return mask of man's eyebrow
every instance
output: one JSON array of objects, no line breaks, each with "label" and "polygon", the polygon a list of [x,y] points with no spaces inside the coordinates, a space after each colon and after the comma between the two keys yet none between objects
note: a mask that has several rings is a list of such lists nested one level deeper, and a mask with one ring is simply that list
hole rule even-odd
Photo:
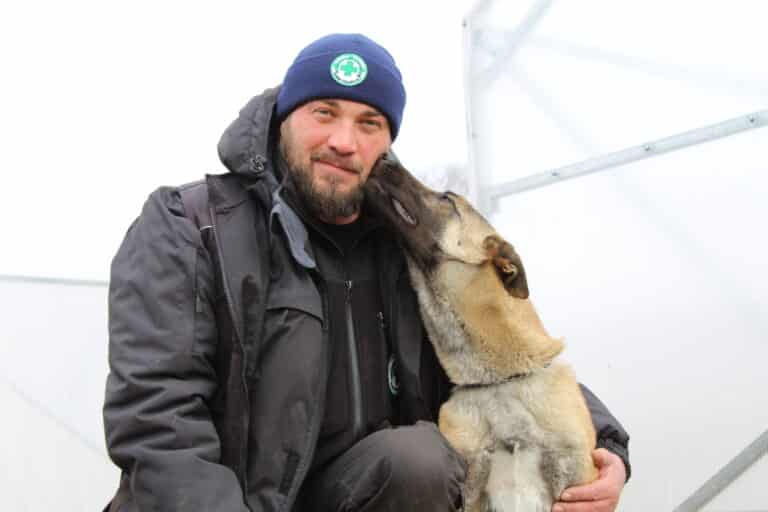
[{"label": "man's eyebrow", "polygon": [[[383,113],[375,109],[369,109],[364,111],[359,115],[362,117],[379,117],[379,116],[383,117],[384,115]],[[321,99],[320,102],[332,107],[336,108],[340,108],[340,105],[337,100],[331,99]]]}]

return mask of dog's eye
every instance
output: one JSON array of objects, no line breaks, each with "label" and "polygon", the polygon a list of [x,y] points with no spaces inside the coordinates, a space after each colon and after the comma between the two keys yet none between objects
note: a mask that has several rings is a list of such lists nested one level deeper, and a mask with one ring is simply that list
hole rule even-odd
[{"label": "dog's eye", "polygon": [[440,201],[448,201],[455,212],[460,218],[461,215],[454,200],[455,194],[449,191],[446,191],[440,195]]}]

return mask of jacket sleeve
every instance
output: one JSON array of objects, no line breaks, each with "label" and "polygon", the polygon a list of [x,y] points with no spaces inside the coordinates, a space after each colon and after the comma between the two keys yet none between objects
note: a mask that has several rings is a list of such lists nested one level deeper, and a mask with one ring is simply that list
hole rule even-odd
[{"label": "jacket sleeve", "polygon": [[223,512],[247,512],[242,491],[234,472],[220,463],[220,443],[208,407],[216,388],[216,376],[212,363],[216,341],[216,330],[208,298],[213,281],[212,266],[196,226],[184,216],[178,191],[161,187],[149,197],[140,216],[129,229],[112,263],[109,293],[109,372],[103,413],[108,453],[127,479],[136,510],[199,510]]},{"label": "jacket sleeve", "polygon": [[592,417],[593,424],[597,435],[597,448],[604,448],[614,453],[622,459],[626,469],[626,480],[628,481],[631,475],[631,465],[629,459],[629,436],[623,427],[591,390],[584,385],[580,384],[581,389]]}]

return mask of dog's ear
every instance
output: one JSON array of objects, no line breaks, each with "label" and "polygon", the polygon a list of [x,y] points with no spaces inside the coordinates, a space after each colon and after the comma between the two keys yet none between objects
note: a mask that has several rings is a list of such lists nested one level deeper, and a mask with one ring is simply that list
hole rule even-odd
[{"label": "dog's ear", "polygon": [[497,235],[489,235],[484,241],[484,247],[508,293],[517,298],[526,299],[529,297],[529,292],[524,268],[521,260],[515,251],[512,245],[501,238]]}]

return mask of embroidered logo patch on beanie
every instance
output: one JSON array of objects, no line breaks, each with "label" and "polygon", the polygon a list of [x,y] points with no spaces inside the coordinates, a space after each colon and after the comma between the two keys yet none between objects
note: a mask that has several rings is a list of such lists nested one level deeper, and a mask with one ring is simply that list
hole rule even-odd
[{"label": "embroidered logo patch on beanie", "polygon": [[342,86],[355,86],[360,84],[366,79],[368,72],[368,68],[366,63],[362,57],[354,53],[345,53],[336,57],[332,62],[330,66],[330,72],[333,79]]}]

